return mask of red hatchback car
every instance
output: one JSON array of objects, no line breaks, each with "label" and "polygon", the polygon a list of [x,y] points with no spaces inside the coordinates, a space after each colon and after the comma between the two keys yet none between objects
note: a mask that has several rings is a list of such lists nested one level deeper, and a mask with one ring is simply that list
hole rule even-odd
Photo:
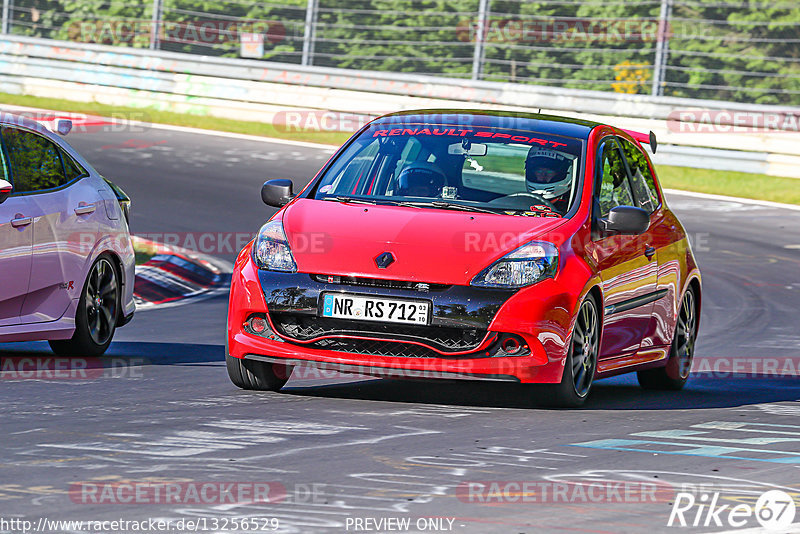
[{"label": "red hatchback car", "polygon": [[666,205],[652,165],[640,142],[648,142],[654,151],[655,138],[583,120],[533,114],[434,110],[391,114],[372,121],[350,139],[299,194],[293,196],[291,180],[266,181],[261,193],[265,203],[281,208],[238,255],[232,280],[227,325],[227,366],[232,383],[245,389],[279,390],[297,364],[377,376],[486,380],[544,384],[542,399],[563,406],[581,406],[596,379],[636,370],[643,388],[681,389],[689,376],[699,319],[701,293],[700,274],[683,227]]}]

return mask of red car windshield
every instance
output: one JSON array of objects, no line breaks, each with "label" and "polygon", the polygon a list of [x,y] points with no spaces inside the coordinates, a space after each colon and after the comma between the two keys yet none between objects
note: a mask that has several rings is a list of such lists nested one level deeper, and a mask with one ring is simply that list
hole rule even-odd
[{"label": "red car windshield", "polygon": [[521,130],[464,125],[417,123],[380,123],[374,123],[340,154],[316,187],[314,199],[396,204],[482,211],[515,215],[565,216],[577,199],[583,142],[575,138]]}]

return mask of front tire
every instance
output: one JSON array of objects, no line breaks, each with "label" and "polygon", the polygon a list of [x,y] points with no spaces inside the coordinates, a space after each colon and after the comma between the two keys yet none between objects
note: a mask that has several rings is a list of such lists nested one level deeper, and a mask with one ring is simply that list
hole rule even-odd
[{"label": "front tire", "polygon": [[689,288],[684,295],[682,302],[670,351],[670,356],[667,362],[666,366],[637,372],[637,376],[640,386],[645,389],[678,391],[683,388],[688,380],[694,355],[697,330],[697,319],[696,297],[693,289]]},{"label": "front tire", "polygon": [[573,408],[582,406],[588,397],[593,383],[598,361],[600,333],[600,325],[596,302],[590,294],[580,306],[571,338],[569,351],[560,383],[546,389],[550,396],[546,401],[549,405],[558,407]]},{"label": "front tire", "polygon": [[102,355],[111,343],[119,317],[120,287],[117,271],[110,257],[104,253],[93,264],[85,281],[76,311],[75,324],[75,331],[71,339],[65,340],[49,340],[50,347],[57,355],[95,357]]},{"label": "front tire", "polygon": [[226,353],[226,364],[230,380],[239,388],[249,390],[278,391],[286,384],[294,367],[255,360],[246,360],[233,357]]}]

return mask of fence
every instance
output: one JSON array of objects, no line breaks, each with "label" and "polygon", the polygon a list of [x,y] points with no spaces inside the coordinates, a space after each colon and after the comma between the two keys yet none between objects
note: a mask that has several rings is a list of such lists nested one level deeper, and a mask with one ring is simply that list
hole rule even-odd
[{"label": "fence", "polygon": [[796,2],[782,1],[765,2],[738,0],[563,0],[530,3],[525,0],[438,0],[411,4],[402,0],[153,0],[126,3],[77,0],[68,3],[52,0],[4,0],[2,30],[9,34],[215,56],[249,58],[300,65],[436,75],[469,80],[526,83],[558,87],[778,105],[800,105],[800,7]]},{"label": "fence", "polygon": [[[312,119],[302,125],[320,131],[352,131],[369,116],[402,109],[457,108],[506,109],[528,111],[541,107],[545,112],[591,119],[638,131],[655,130],[660,142],[654,161],[660,164],[750,172],[800,178],[800,146],[796,141],[800,108],[776,107],[554,88],[531,85],[464,80],[418,75],[411,81],[403,74],[357,71],[229,58],[198,57],[189,54],[8,36],[0,40],[0,92],[41,96],[58,95],[69,100],[92,101],[129,108],[141,108],[133,120],[146,120],[148,108],[289,126],[288,115]],[[767,128],[767,118],[779,119],[777,124]]]}]

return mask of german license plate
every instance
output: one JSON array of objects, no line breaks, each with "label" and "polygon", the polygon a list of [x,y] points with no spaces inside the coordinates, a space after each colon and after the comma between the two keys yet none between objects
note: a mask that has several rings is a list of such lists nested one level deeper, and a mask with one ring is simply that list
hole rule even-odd
[{"label": "german license plate", "polygon": [[410,324],[427,325],[429,321],[430,301],[415,301],[348,294],[328,293],[323,295],[321,315],[325,317]]}]

